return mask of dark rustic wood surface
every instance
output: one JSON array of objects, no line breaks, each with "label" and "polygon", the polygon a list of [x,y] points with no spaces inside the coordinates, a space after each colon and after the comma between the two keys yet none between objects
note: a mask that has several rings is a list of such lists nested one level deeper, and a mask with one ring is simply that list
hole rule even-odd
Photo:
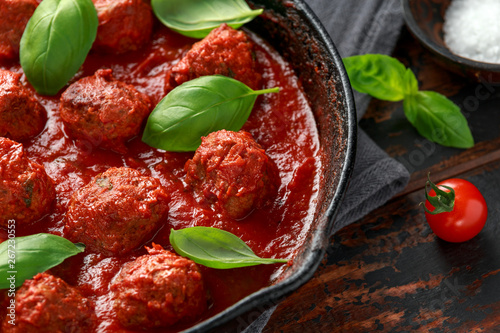
[{"label": "dark rustic wood surface", "polygon": [[[434,63],[431,55],[404,29],[393,54],[413,70],[418,77],[421,89],[437,91],[449,97],[461,107],[470,125],[476,144],[473,148],[465,150],[442,147],[423,139],[406,120],[401,104],[373,100],[360,125],[387,153],[404,164],[411,171],[411,179],[405,190],[387,203],[358,222],[343,229],[332,237],[330,246],[320,267],[312,279],[281,302],[267,324],[264,332],[430,332],[500,332],[500,87],[489,85],[486,78],[480,83],[468,81],[443,69]],[[419,204],[424,198],[425,177],[429,171],[436,182],[451,177],[465,178],[475,184],[484,195],[488,205],[488,220],[482,232],[470,241],[458,244],[448,243],[436,238],[426,223],[423,211]]]}]

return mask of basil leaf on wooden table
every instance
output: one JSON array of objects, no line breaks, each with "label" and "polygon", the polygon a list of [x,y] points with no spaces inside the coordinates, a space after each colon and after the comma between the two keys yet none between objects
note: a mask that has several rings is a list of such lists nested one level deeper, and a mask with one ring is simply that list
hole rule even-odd
[{"label": "basil leaf on wooden table", "polygon": [[55,95],[77,72],[83,63],[95,39],[98,25],[97,12],[91,0],[43,0],[37,8],[27,25],[20,43],[20,62],[27,79],[38,92],[43,95]]},{"label": "basil leaf on wooden table", "polygon": [[40,233],[33,235],[8,239],[0,244],[0,289],[4,289],[9,288],[10,284],[9,277],[15,276],[15,283],[16,287],[21,286],[25,280],[30,279],[37,274],[45,271],[60,264],[66,259],[77,254],[84,252],[85,246],[79,242],[75,244],[62,237],[45,233]]},{"label": "basil leaf on wooden table", "polygon": [[222,23],[226,23],[233,28],[237,29],[244,24],[252,20],[263,12],[263,9],[251,10],[248,5],[244,0],[182,0],[152,0],[151,3],[154,13],[161,22],[171,29],[179,33],[189,37],[201,39],[208,35],[210,31],[217,27]]},{"label": "basil leaf on wooden table", "polygon": [[471,148],[475,143],[466,120],[459,107],[446,97],[438,93],[429,91],[419,91],[418,81],[413,72],[396,59],[386,55],[376,54],[367,54],[349,57],[343,59],[352,87],[362,93],[366,93],[378,99],[389,101],[404,101],[403,105],[405,114],[407,118],[420,134],[429,140],[445,146],[460,148]]},{"label": "basil leaf on wooden table", "polygon": [[344,58],[343,61],[353,88],[362,93],[366,93],[378,99],[389,101],[398,101],[403,100],[405,95],[413,92],[416,80],[414,74],[396,59],[385,55],[373,54],[368,54]]},{"label": "basil leaf on wooden table", "polygon": [[280,91],[278,87],[269,89],[255,91],[241,82],[231,78],[219,75],[205,76],[186,82],[169,92],[158,104],[148,118],[146,126],[143,134],[142,141],[153,147],[169,151],[195,151],[201,143],[201,137],[218,130],[224,129],[234,131],[239,131],[248,118],[258,95]]},{"label": "basil leaf on wooden table", "polygon": [[258,265],[263,264],[286,263],[289,259],[260,258],[254,253],[248,245],[235,235],[229,232],[220,229],[208,227],[193,227],[177,230],[172,229],[170,235],[170,243],[178,254],[189,258],[197,263],[211,268],[222,269],[226,269]]},{"label": "basil leaf on wooden table", "polygon": [[474,140],[465,118],[461,112],[459,107],[444,96],[438,93],[430,91],[419,91],[418,93],[408,96],[404,102],[404,111],[408,119],[415,127],[421,135],[436,143],[446,146],[461,148],[471,148],[474,144]]}]

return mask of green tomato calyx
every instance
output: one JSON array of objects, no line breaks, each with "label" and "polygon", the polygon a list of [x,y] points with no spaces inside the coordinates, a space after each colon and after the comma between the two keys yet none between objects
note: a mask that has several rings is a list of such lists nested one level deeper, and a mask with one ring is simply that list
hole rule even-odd
[{"label": "green tomato calyx", "polygon": [[[445,212],[450,212],[453,210],[455,202],[455,192],[453,188],[445,185],[435,185],[430,179],[430,172],[428,175],[428,179],[425,186],[425,194],[427,201],[435,208],[431,213],[424,204],[423,206],[425,211],[430,214],[434,215]],[[434,196],[429,195],[428,186],[430,186],[434,191],[436,195]],[[450,191],[444,191],[438,187],[442,187]]]}]

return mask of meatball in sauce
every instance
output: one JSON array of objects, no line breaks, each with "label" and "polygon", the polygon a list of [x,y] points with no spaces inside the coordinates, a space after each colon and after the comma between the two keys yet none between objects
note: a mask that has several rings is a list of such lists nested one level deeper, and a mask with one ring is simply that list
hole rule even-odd
[{"label": "meatball in sauce", "polygon": [[0,136],[7,137],[13,140],[22,141],[33,137],[37,135],[44,129],[47,118],[46,112],[42,105],[36,99],[31,91],[20,83],[21,75],[7,70],[0,69]]},{"label": "meatball in sauce", "polygon": [[185,166],[186,176],[186,181],[200,197],[222,209],[233,218],[243,218],[255,208],[261,208],[274,198],[279,187],[280,181],[277,166],[266,154],[264,150],[253,138],[250,133],[243,131],[236,132],[221,130],[210,134],[202,139],[202,143],[196,151],[194,157],[186,162]]},{"label": "meatball in sauce", "polygon": [[167,82],[167,91],[168,91],[185,82],[198,77],[217,74],[227,76],[243,82],[252,89],[260,89],[260,84],[261,76],[256,69],[256,63],[253,43],[244,32],[233,29],[226,24],[222,24],[221,26],[213,30],[202,40],[194,44],[190,50],[171,70],[168,75]]},{"label": "meatball in sauce", "polygon": [[75,242],[84,242],[88,251],[100,253],[108,256],[125,254],[137,248],[156,232],[166,220],[168,213],[168,203],[170,198],[165,189],[156,178],[143,175],[139,171],[121,166],[120,168],[111,168],[95,177],[85,186],[74,193],[70,200],[65,220],[64,232],[66,237]]},{"label": "meatball in sauce", "polygon": [[28,22],[38,5],[37,0],[0,0],[0,60],[15,60],[19,57],[20,41],[25,28]]},{"label": "meatball in sauce", "polygon": [[95,6],[97,11],[99,24],[96,39],[93,45],[93,49],[106,53],[117,54],[138,50],[150,40],[153,24],[153,17],[150,5],[143,0],[93,0]]},{"label": "meatball in sauce", "polygon": [[201,273],[196,264],[192,261],[165,250],[157,244],[153,244],[153,248],[147,248],[149,254],[140,257],[131,262],[126,263],[112,282],[110,288],[114,294],[115,299],[114,306],[119,321],[124,327],[147,329],[170,326],[180,321],[197,320],[207,307],[207,299]]},{"label": "meatball in sauce", "polygon": [[74,138],[89,141],[92,145],[122,153],[127,153],[126,141],[139,134],[142,124],[150,112],[151,102],[148,96],[136,90],[133,86],[114,79],[111,69],[100,69],[93,76],[83,78],[70,85],[61,97],[60,106],[61,117],[70,135]]},{"label": "meatball in sauce", "polygon": [[15,220],[17,225],[26,224],[37,221],[50,212],[55,198],[55,189],[52,179],[47,175],[43,166],[31,160],[25,156],[23,145],[6,138],[0,137],[0,226],[7,227],[8,220]]},{"label": "meatball in sauce", "polygon": [[[43,232],[61,235],[73,241],[86,244],[85,253],[67,259],[51,271],[95,304],[95,328],[89,332],[179,332],[219,313],[250,294],[273,283],[288,267],[284,265],[267,265],[227,270],[220,270],[199,266],[198,273],[191,261],[154,246],[148,252],[143,245],[154,242],[172,251],[169,236],[171,228],[180,229],[200,225],[228,230],[241,238],[261,257],[294,258],[310,227],[316,203],[322,156],[313,114],[292,66],[262,38],[247,30],[234,30],[224,25],[193,48],[194,40],[176,33],[156,22],[152,38],[136,51],[106,51],[95,46],[65,92],[56,96],[35,95],[47,111],[48,120],[41,133],[22,142],[27,156],[44,166],[56,185],[57,197],[50,212],[34,223],[16,224],[16,237]],[[141,126],[153,106],[146,100],[159,101],[164,97],[167,77],[179,76],[173,86],[200,75],[221,74],[240,80],[253,88],[280,87],[280,93],[258,98],[244,129],[253,135],[255,140],[248,134],[226,133],[205,143],[196,154],[167,152],[147,146],[141,139]],[[20,74],[23,70],[17,62],[0,61],[1,67]],[[41,304],[41,309],[55,320],[58,310]],[[143,3],[139,1],[109,1],[109,7],[125,8],[121,3]],[[120,19],[118,32],[128,29],[125,19]],[[111,44],[120,45],[118,38],[110,38]],[[51,331],[58,331],[55,325],[47,324]],[[161,282],[153,281],[153,276],[161,277]],[[8,235],[4,227],[0,237]],[[221,51],[222,59],[213,53]]]},{"label": "meatball in sauce", "polygon": [[45,333],[64,332],[81,333],[93,331],[95,317],[93,305],[90,300],[82,296],[80,292],[75,288],[69,285],[61,279],[46,273],[41,273],[32,278],[34,279],[26,280],[16,293],[15,300],[15,315],[16,313],[15,326],[8,322],[8,319],[4,319],[2,332],[7,333]]}]

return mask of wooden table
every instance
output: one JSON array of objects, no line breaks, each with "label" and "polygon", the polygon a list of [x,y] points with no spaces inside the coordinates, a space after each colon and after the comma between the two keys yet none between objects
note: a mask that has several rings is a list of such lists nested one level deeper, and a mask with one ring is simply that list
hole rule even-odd
[{"label": "wooden table", "polygon": [[[437,91],[449,97],[462,108],[471,128],[476,143],[473,148],[465,150],[442,147],[424,140],[409,123],[404,116],[402,104],[373,100],[360,125],[388,154],[403,163],[411,172],[411,179],[405,190],[387,203],[358,222],[343,229],[332,237],[330,247],[319,269],[311,280],[281,302],[267,324],[264,332],[347,332],[400,331],[473,332],[500,332],[500,87],[491,86],[487,82],[475,83],[448,72],[434,63],[431,55],[404,29],[393,55],[411,68],[418,77],[421,89]],[[488,205],[488,219],[482,232],[470,241],[458,244],[448,243],[436,238],[426,223],[423,211],[419,204],[424,198],[425,179],[429,171],[434,182],[453,177],[465,178],[475,184],[484,195]]]}]

